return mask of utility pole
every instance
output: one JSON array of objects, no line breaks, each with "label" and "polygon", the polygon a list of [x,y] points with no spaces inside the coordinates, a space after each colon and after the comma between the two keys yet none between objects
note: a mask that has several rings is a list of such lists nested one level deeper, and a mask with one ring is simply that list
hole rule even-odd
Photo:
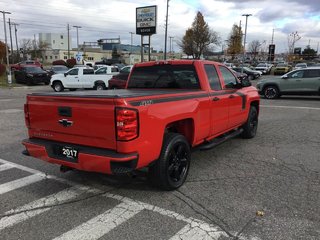
[{"label": "utility pole", "polygon": [[8,77],[8,83],[10,86],[12,82],[11,69],[9,65],[9,54],[7,40],[6,27],[5,14],[11,14],[10,12],[2,11],[0,11],[3,15],[4,29],[5,36],[6,52],[7,67]]},{"label": "utility pole", "polygon": [[79,40],[78,29],[82,27],[80,26],[72,26],[76,28],[77,34],[77,50],[79,54]]},{"label": "utility pole", "polygon": [[20,57],[18,44],[17,35],[17,30],[16,26],[20,25],[19,24],[13,23],[12,24],[15,28],[15,35],[16,45],[16,49],[17,59],[15,60],[20,61]]},{"label": "utility pole", "polygon": [[12,37],[11,26],[10,17],[8,22],[9,26],[9,30],[10,38],[10,42],[11,46],[10,44],[11,53],[10,51],[11,59],[11,63],[13,63],[13,56],[12,58],[13,54],[13,48]]},{"label": "utility pole", "polygon": [[68,41],[67,39],[68,45],[68,59],[70,59],[70,27],[68,22],[67,27],[67,33]]},{"label": "utility pole", "polygon": [[164,56],[164,60],[166,60],[167,54],[166,56],[167,50],[167,38],[168,22],[168,16],[169,4],[169,0],[167,0],[167,4],[166,17],[165,32],[165,43]]},{"label": "utility pole", "polygon": [[133,39],[133,35],[134,33],[133,32],[129,32],[131,36],[131,43],[130,47],[129,62],[130,66],[132,64],[131,57],[132,53]]}]

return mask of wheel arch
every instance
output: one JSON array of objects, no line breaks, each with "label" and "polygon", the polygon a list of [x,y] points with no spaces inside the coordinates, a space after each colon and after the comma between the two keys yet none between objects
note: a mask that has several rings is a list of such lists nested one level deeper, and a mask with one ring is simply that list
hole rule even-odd
[{"label": "wheel arch", "polygon": [[191,147],[194,140],[194,135],[195,127],[194,120],[191,118],[185,118],[187,119],[182,119],[169,123],[166,125],[164,135],[167,133],[173,132],[174,133],[178,133],[184,136],[190,145]]}]

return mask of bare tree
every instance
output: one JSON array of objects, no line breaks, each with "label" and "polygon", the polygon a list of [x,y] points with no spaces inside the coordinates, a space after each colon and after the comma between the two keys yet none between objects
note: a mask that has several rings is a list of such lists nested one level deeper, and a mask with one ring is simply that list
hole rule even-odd
[{"label": "bare tree", "polygon": [[294,49],[295,43],[301,39],[301,35],[300,37],[297,31],[295,32],[293,32],[288,35],[288,42],[289,54],[293,54],[294,53]]},{"label": "bare tree", "polygon": [[259,40],[253,40],[249,45],[249,53],[250,51],[253,56],[253,60],[255,60],[260,50],[260,48],[262,44]]}]

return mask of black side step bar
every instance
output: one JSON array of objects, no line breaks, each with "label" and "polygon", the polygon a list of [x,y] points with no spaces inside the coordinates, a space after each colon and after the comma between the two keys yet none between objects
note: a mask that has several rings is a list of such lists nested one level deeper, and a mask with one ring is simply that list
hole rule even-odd
[{"label": "black side step bar", "polygon": [[233,131],[232,131],[222,136],[212,140],[212,141],[207,142],[198,147],[199,150],[208,150],[228,140],[229,139],[233,138],[239,135],[243,132],[243,129],[238,129]]}]

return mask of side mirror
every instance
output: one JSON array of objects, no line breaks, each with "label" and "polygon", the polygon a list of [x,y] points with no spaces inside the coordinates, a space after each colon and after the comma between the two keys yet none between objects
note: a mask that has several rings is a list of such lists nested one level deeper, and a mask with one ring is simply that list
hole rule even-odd
[{"label": "side mirror", "polygon": [[240,84],[238,84],[242,86],[240,87],[247,87],[252,86],[252,84],[247,78],[245,79],[240,80]]},{"label": "side mirror", "polygon": [[64,73],[65,78],[68,74],[66,73]]},{"label": "side mirror", "polygon": [[284,79],[286,79],[290,78],[286,75],[285,75],[280,78]]}]

